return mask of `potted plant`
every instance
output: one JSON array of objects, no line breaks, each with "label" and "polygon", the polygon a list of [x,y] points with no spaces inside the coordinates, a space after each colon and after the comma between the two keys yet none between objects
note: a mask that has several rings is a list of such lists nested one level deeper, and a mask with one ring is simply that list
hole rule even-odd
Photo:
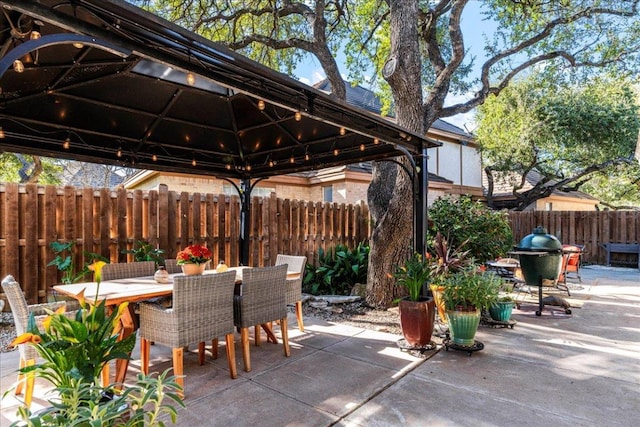
[{"label": "potted plant", "polygon": [[[65,306],[50,314],[43,322],[43,331],[36,326],[35,318],[31,315],[26,333],[19,335],[11,345],[27,343],[34,346],[39,355],[44,361],[38,364],[21,368],[21,372],[26,375],[31,373],[52,383],[59,397],[50,402],[53,406],[33,415],[25,406],[20,412],[23,419],[30,425],[52,426],[57,425],[157,425],[156,417],[163,413],[170,413],[173,420],[175,410],[162,402],[163,394],[182,405],[176,391],[180,388],[166,373],[155,379],[148,377],[139,377],[136,385],[121,392],[115,389],[121,385],[99,384],[100,375],[106,364],[115,359],[128,358],[136,339],[135,333],[121,340],[119,333],[121,315],[127,308],[128,303],[123,303],[110,313],[103,301],[90,304],[82,297],[84,290],[80,297],[80,308],[73,319],[64,315]],[[103,260],[89,267],[95,272],[95,280],[99,287]],[[144,407],[148,403],[152,403],[151,407]]]},{"label": "potted plant", "polygon": [[442,295],[444,288],[442,283],[449,274],[452,274],[465,268],[472,264],[472,259],[468,257],[470,251],[463,251],[462,249],[466,242],[464,242],[457,248],[450,248],[447,239],[438,231],[430,247],[431,253],[427,254],[431,259],[431,276],[430,289],[436,304],[440,321],[447,323],[446,312]]},{"label": "potted plant", "polygon": [[502,296],[497,299],[489,308],[489,313],[492,319],[496,321],[503,322],[509,322],[515,302],[512,297],[508,296]]},{"label": "potted plant", "polygon": [[452,341],[455,345],[464,346],[473,346],[475,342],[475,335],[480,319],[482,309],[488,309],[497,299],[503,280],[493,274],[484,272],[477,268],[468,268],[449,275],[442,281],[444,288],[442,296],[444,303]]},{"label": "potted plant", "polygon": [[184,275],[202,274],[207,264],[211,261],[212,253],[208,248],[202,245],[195,244],[188,246],[184,249],[178,252],[176,259],[178,265],[181,265]]},{"label": "potted plant", "polygon": [[427,282],[430,276],[430,266],[428,260],[418,253],[413,253],[403,266],[399,267],[393,275],[396,280],[396,285],[405,288],[409,295],[399,301],[399,309],[401,326],[404,337],[408,345],[414,348],[421,348],[430,344],[434,326],[435,314],[435,303],[432,297],[422,297],[422,288]]}]

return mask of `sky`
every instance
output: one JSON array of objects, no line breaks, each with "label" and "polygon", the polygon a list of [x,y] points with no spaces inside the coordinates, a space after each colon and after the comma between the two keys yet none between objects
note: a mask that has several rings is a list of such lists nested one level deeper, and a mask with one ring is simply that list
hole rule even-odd
[{"label": "sky", "polygon": [[[483,34],[491,34],[495,28],[495,24],[485,22],[481,20],[480,9],[483,2],[476,0],[469,2],[463,13],[462,22],[465,44],[465,48],[469,51],[468,55],[474,55],[477,57],[476,62],[476,74],[479,74],[479,68],[478,64],[482,65],[484,56],[483,48],[484,42]],[[306,60],[296,68],[295,73],[299,80],[308,85],[312,85],[324,79],[325,75],[318,61],[312,56],[307,56]],[[471,112],[446,118],[444,120],[468,131],[473,131],[476,125],[473,119],[474,113]],[[466,95],[448,96],[444,105],[451,105],[465,100],[470,97]],[[343,65],[345,61],[343,56],[339,54],[338,58],[339,66],[345,80],[347,75],[346,69]]]}]

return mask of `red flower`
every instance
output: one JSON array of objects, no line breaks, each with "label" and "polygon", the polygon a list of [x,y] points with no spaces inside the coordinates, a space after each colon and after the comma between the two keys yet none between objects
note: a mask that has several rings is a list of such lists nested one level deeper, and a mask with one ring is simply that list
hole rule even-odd
[{"label": "red flower", "polygon": [[178,252],[176,259],[178,264],[202,264],[207,262],[211,260],[212,254],[210,250],[206,247],[201,245],[191,245]]}]

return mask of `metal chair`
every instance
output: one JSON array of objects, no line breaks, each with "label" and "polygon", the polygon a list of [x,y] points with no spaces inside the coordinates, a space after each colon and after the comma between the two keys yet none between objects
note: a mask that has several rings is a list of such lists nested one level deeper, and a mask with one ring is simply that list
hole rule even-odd
[{"label": "metal chair", "polygon": [[[27,332],[29,318],[32,313],[39,329],[42,329],[42,322],[48,315],[45,309],[54,311],[65,305],[64,301],[59,302],[28,305],[20,285],[11,274],[2,279],[1,285],[8,301],[13,315],[17,336]],[[24,403],[28,408],[31,404],[33,393],[35,376],[33,372],[26,374],[18,373],[18,380],[15,391],[16,396],[22,394],[23,387],[26,385],[24,393]],[[26,343],[18,345],[20,356],[19,365],[20,369],[35,365],[35,361],[38,354],[36,350],[32,345]],[[67,316],[74,316],[74,313],[68,313]]]},{"label": "metal chair", "polygon": [[140,262],[122,263],[113,263],[104,265],[102,269],[102,279],[103,281],[137,277],[153,276],[155,272],[156,268],[154,261],[138,261]]},{"label": "metal chair", "polygon": [[199,360],[201,366],[204,362],[205,340],[212,340],[212,356],[217,359],[218,338],[224,335],[226,339],[226,349],[231,378],[235,379],[237,375],[235,359],[234,318],[234,310],[233,306],[235,282],[235,271],[208,275],[174,276],[173,307],[168,309],[153,303],[145,302],[140,303],[141,370],[148,375],[151,342],[171,347],[173,351],[173,368],[178,382],[184,389],[183,368],[184,347],[198,342]]},{"label": "metal chair", "polygon": [[275,337],[271,331],[270,322],[279,320],[285,356],[290,357],[287,323],[287,311],[285,301],[285,286],[288,265],[284,264],[278,266],[247,269],[243,271],[242,289],[240,295],[234,296],[234,320],[236,327],[240,328],[244,366],[246,372],[251,372],[249,341],[249,327],[256,326],[254,339],[258,346],[260,331],[256,325],[261,325],[275,341]]},{"label": "metal chair", "polygon": [[275,265],[288,264],[288,271],[292,271],[300,273],[298,278],[290,279],[286,279],[286,286],[285,301],[287,305],[295,305],[296,316],[298,325],[300,331],[304,332],[302,301],[302,284],[307,257],[305,256],[294,256],[279,254],[277,256]]}]

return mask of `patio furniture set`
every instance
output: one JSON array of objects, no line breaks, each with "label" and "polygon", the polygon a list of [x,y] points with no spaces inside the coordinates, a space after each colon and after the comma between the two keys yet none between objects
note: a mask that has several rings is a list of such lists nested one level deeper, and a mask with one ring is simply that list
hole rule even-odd
[{"label": "patio furniture set", "polygon": [[[170,284],[156,283],[154,277],[155,265],[153,261],[108,264],[103,267],[101,283],[91,282],[54,286],[57,293],[80,299],[83,290],[86,302],[103,301],[112,309],[125,302],[130,303],[120,318],[120,335],[123,339],[138,330],[141,343],[141,372],[148,374],[151,343],[172,347],[173,353],[173,371],[184,390],[183,367],[184,347],[198,343],[199,363],[203,365],[205,358],[205,342],[210,340],[212,357],[217,358],[219,337],[225,336],[228,361],[231,379],[237,377],[235,354],[235,329],[239,330],[245,372],[251,371],[249,336],[249,327],[255,326],[255,345],[260,345],[260,327],[266,332],[268,341],[278,343],[270,325],[275,321],[279,323],[285,357],[290,355],[287,327],[287,305],[295,305],[299,329],[303,331],[301,299],[302,276],[306,262],[306,257],[279,255],[275,266],[258,268],[232,267],[226,273],[208,269],[201,275],[187,276],[177,272],[180,268],[168,259],[166,270],[170,273]],[[34,315],[45,314],[41,306],[28,306],[19,284],[10,275],[1,282],[14,315],[18,335],[26,332],[29,315],[35,309]],[[34,365],[37,354],[29,344],[20,344],[20,367]],[[15,393],[20,394],[26,381],[25,404],[29,405],[33,391],[33,377],[19,376]],[[117,359],[114,380],[115,384],[122,384],[126,376],[129,360]],[[103,384],[111,383],[107,367],[101,373]],[[158,303],[158,299],[171,297],[170,307]],[[45,316],[38,316],[36,320],[42,322]]]}]

